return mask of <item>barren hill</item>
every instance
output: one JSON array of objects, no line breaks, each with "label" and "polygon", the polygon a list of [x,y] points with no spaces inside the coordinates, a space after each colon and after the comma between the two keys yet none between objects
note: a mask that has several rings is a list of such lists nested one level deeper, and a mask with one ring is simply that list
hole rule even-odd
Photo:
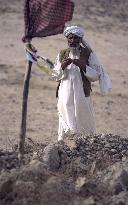
[{"label": "barren hill", "polygon": [[[101,132],[118,134],[122,136],[127,136],[128,132],[127,128],[128,116],[128,107],[127,102],[128,98],[127,91],[128,82],[127,80],[128,72],[127,55],[128,51],[127,24],[127,12],[128,4],[127,0],[118,1],[114,0],[110,1],[102,0],[73,0],[75,3],[75,10],[73,18],[70,24],[79,24],[85,28],[87,37],[96,50],[97,54],[106,68],[112,80],[113,90],[107,97],[102,97],[99,92],[98,83],[93,86],[93,100],[96,114],[97,130],[98,133],[103,133]],[[0,71],[0,111],[1,115],[0,126],[0,134],[1,146],[5,145],[10,139],[16,141],[18,138],[20,126],[21,115],[22,93],[23,79],[25,71],[25,57],[24,46],[21,40],[24,31],[23,8],[23,0],[0,0]],[[30,84],[30,89],[28,107],[29,107],[28,112],[27,136],[30,136],[34,139],[48,142],[57,139],[58,116],[57,115],[55,94],[56,84],[49,80],[49,76],[33,66],[32,71],[32,76]],[[59,50],[66,46],[66,41],[63,35],[58,35],[40,39],[38,38],[33,40],[33,42],[41,54],[47,56],[53,60],[54,60]],[[123,27],[123,32],[119,27],[121,26]],[[50,129],[46,129],[48,124]]]},{"label": "barren hill", "polygon": [[100,29],[98,28],[110,29],[110,30],[114,28],[121,29],[126,31],[128,28],[128,1],[126,0],[90,0],[82,0],[76,1],[78,0],[73,0],[73,1],[75,4],[75,19],[78,20],[83,20],[86,22],[88,22],[88,26],[93,28]]}]

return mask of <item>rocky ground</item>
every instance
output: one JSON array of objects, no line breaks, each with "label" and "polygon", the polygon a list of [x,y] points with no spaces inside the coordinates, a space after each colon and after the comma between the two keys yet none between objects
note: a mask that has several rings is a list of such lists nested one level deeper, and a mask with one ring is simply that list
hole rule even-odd
[{"label": "rocky ground", "polygon": [[114,205],[127,204],[128,202],[128,148],[128,138],[121,139],[120,136],[107,135],[88,136],[73,136],[75,137],[68,136],[63,143],[52,143],[47,146],[43,144],[36,144],[30,138],[25,147],[25,156],[23,164],[21,165],[18,159],[17,147],[15,144],[13,151],[7,152],[0,151],[0,204],[5,205],[26,205],[32,204],[36,205],[43,204],[53,204],[53,199],[55,205],[63,204],[80,205],[78,204],[86,205]]},{"label": "rocky ground", "polygon": [[[58,119],[56,105],[57,101],[55,95],[56,83],[51,80],[50,76],[33,66],[31,78],[28,105],[27,132],[25,150],[25,158],[22,166],[18,159],[18,140],[19,136],[21,119],[22,89],[26,63],[25,59],[24,46],[21,41],[24,30],[23,17],[23,1],[11,0],[0,0],[0,86],[0,184],[0,205],[34,205],[50,204],[92,205],[128,205],[128,131],[127,127],[128,123],[128,94],[127,90],[128,84],[128,65],[127,61],[128,45],[128,16],[127,12],[128,8],[128,4],[127,0],[118,1],[114,0],[104,1],[106,0],[82,0],[78,1],[74,0],[75,4],[75,11],[72,22],[68,24],[77,24],[85,28],[85,36],[91,43],[108,72],[112,80],[113,89],[109,95],[104,97],[100,95],[98,83],[92,84],[92,99],[94,104],[96,116],[97,132],[96,136],[79,136],[66,138],[64,143],[60,144],[57,143],[57,135]],[[42,39],[34,39],[33,43],[38,49],[40,53],[47,56],[54,61],[59,50],[66,47],[66,42],[62,34]]]}]

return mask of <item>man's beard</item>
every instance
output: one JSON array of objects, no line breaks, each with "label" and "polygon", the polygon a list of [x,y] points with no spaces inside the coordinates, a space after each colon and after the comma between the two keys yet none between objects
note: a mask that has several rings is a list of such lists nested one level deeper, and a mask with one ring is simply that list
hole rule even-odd
[{"label": "man's beard", "polygon": [[70,47],[70,50],[73,56],[73,59],[79,59],[79,54],[80,50],[79,52],[79,46],[77,47]]}]

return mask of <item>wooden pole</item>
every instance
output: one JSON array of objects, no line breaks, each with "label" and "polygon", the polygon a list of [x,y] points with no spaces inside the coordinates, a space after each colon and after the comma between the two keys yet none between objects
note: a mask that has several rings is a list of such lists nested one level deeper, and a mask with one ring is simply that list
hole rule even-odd
[{"label": "wooden pole", "polygon": [[32,62],[28,61],[27,63],[25,75],[24,79],[23,92],[22,110],[22,114],[21,125],[20,134],[19,138],[20,136],[19,143],[19,156],[18,156],[20,161],[22,161],[24,157],[24,148],[25,140],[26,132],[27,116],[27,103],[28,99],[29,87],[30,78],[31,72]]}]

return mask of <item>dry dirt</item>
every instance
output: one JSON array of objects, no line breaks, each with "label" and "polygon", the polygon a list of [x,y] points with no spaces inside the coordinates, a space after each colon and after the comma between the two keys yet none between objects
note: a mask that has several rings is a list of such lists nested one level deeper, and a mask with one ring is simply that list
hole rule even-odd
[{"label": "dry dirt", "polygon": [[[72,23],[73,24],[77,23],[85,28],[85,35],[95,49],[101,61],[106,68],[112,80],[113,89],[109,95],[104,97],[100,95],[99,90],[98,83],[93,84],[93,88],[92,97],[94,104],[96,115],[97,129],[97,133],[109,133],[118,134],[122,136],[128,136],[128,131],[127,127],[128,119],[128,91],[127,93],[128,83],[127,79],[128,73],[128,40],[127,36],[128,30],[125,28],[128,26],[127,19],[127,15],[125,15],[124,21],[125,25],[122,29],[118,29],[123,17],[121,16],[122,8],[127,10],[127,1],[118,4],[117,6],[113,3],[116,7],[116,12],[112,12],[111,4],[101,4],[101,1],[93,1],[90,4],[89,1],[81,1],[79,5],[76,0],[75,12]],[[22,89],[26,63],[25,56],[24,46],[21,40],[24,31],[23,12],[23,1],[4,1],[0,0],[1,5],[0,10],[0,67],[0,111],[1,115],[0,126],[0,136],[1,146],[5,148],[9,148],[10,144],[16,142],[18,139],[20,127],[22,98]],[[51,80],[49,76],[40,70],[34,65],[32,69],[28,106],[27,135],[35,140],[48,143],[57,139],[57,135],[58,119],[56,105],[57,101],[55,95],[56,83]],[[41,54],[49,57],[54,61],[59,50],[66,47],[66,41],[62,34],[41,39],[34,39],[33,42]],[[110,25],[110,21],[107,21],[108,16],[111,17],[111,21],[113,22],[113,26],[109,30],[109,26],[105,28],[106,22]],[[102,19],[102,24],[98,23],[95,20],[99,18]],[[101,10],[106,9],[105,13],[98,8],[100,3]],[[94,10],[91,15],[89,15],[89,10]],[[94,17],[92,20],[87,16]],[[114,15],[110,15],[111,12]],[[97,29],[95,27],[99,25]]]},{"label": "dry dirt", "polygon": [[[69,24],[79,24],[85,28],[85,36],[90,42],[95,49],[102,63],[108,71],[112,81],[112,90],[110,94],[104,97],[100,95],[98,83],[94,83],[92,95],[96,115],[97,133],[112,133],[113,135],[127,138],[128,134],[127,124],[128,125],[128,71],[128,18],[127,13],[128,5],[127,0],[118,1],[114,0],[113,1],[97,0],[87,1],[81,0],[79,2],[75,0],[76,6],[74,16],[72,22]],[[20,129],[22,100],[23,83],[26,64],[24,46],[21,40],[24,31],[23,12],[23,1],[19,0],[0,0],[0,84],[0,112],[1,116],[0,123],[0,148],[6,150],[11,149],[18,141]],[[43,144],[48,144],[57,140],[57,135],[58,119],[56,106],[57,100],[55,97],[56,83],[52,81],[50,76],[40,70],[36,66],[32,66],[32,71],[30,85],[28,104],[27,133],[27,138],[31,138],[35,142],[39,142]],[[40,54],[48,57],[54,61],[59,50],[66,47],[66,39],[61,35],[54,36],[41,39],[33,39],[33,43],[37,48]],[[19,176],[19,182],[14,181],[14,191],[23,189],[23,187],[30,190],[25,195],[27,199],[29,192],[37,194],[35,199],[38,203],[38,195],[33,182],[26,184],[22,181],[24,177],[21,175],[22,169],[20,172],[14,171],[13,175]],[[44,184],[43,190],[45,190],[46,186],[48,191],[40,203],[45,204],[49,194],[52,188],[57,187],[59,182],[61,188],[63,183],[63,177],[54,176],[55,172],[47,182],[49,183],[40,182]],[[70,190],[70,194],[65,192],[65,200],[71,197],[70,204],[87,204],[83,199],[82,190],[81,195],[77,196],[72,195],[72,183],[68,177],[66,183],[69,185],[64,185]],[[43,173],[44,168],[41,168],[42,173],[38,173],[38,169],[34,176],[49,178],[49,173]],[[63,189],[61,189],[54,195],[52,200],[56,199],[57,194],[63,192]],[[18,196],[23,200],[22,204],[26,204],[23,192],[23,196]],[[94,201],[89,194],[88,204]],[[126,192],[121,192],[122,199],[124,194],[126,198]],[[56,204],[64,200],[62,196]],[[26,205],[36,203],[30,200],[31,201]],[[32,165],[35,166],[45,166],[37,163],[37,165]],[[28,172],[27,168],[24,168],[24,172]],[[2,180],[4,177],[4,172],[1,178]],[[117,170],[119,167],[115,165]],[[7,178],[5,172],[5,178]],[[31,165],[29,165],[31,170]],[[118,196],[116,200],[118,201]]]}]

